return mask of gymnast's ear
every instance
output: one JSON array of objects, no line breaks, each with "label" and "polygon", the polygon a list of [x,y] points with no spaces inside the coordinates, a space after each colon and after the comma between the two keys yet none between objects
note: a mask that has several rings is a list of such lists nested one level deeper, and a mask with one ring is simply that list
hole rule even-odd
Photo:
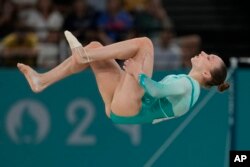
[{"label": "gymnast's ear", "polygon": [[211,73],[208,71],[203,71],[202,74],[203,78],[207,81],[211,80],[212,78]]}]

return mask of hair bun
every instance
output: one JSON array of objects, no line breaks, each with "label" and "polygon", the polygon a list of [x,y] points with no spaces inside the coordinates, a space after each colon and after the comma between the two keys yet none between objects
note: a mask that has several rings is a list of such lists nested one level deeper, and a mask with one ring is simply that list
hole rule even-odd
[{"label": "hair bun", "polygon": [[222,92],[228,89],[230,86],[228,83],[223,83],[221,84],[217,87],[218,91]]}]

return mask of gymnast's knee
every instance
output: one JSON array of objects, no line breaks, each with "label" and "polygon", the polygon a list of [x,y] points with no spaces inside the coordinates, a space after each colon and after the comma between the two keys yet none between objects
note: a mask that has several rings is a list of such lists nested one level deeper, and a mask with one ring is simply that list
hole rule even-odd
[{"label": "gymnast's knee", "polygon": [[153,46],[151,39],[147,37],[142,37],[138,38],[139,42],[138,42],[140,45],[145,47],[145,46],[150,48],[154,47]]},{"label": "gymnast's knee", "polygon": [[93,41],[89,43],[89,47],[92,48],[96,48],[103,47],[103,46],[100,42],[96,41]]}]

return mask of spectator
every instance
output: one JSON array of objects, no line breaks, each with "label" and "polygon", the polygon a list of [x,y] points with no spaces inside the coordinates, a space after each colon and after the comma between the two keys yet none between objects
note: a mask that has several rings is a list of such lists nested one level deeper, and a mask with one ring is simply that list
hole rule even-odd
[{"label": "spectator", "polygon": [[100,40],[104,42],[103,43],[107,44],[115,42],[122,40],[127,37],[126,36],[124,32],[123,34],[122,32],[130,30],[131,27],[132,29],[133,21],[131,15],[122,9],[123,3],[122,5],[122,0],[107,0],[106,9],[107,10],[102,13],[101,13],[97,20],[97,26],[99,29],[99,34]]},{"label": "spectator", "polygon": [[2,57],[3,65],[8,66],[16,66],[17,62],[19,61],[25,63],[26,63],[32,66],[36,66],[37,50],[37,43],[38,39],[36,35],[30,31],[29,32],[28,28],[20,24],[19,24],[14,32],[10,34],[4,38],[2,43],[3,43]]},{"label": "spectator", "polygon": [[157,70],[172,70],[176,69],[181,68],[183,63],[182,60],[183,56],[181,47],[177,44],[173,38],[173,34],[171,30],[170,29],[166,29],[162,31],[161,30],[160,36],[153,40],[154,42],[155,49],[154,50],[155,59],[154,60],[154,69]]},{"label": "spectator", "polygon": [[162,29],[164,27],[172,30],[173,26],[172,22],[170,18],[167,14],[165,10],[162,5],[160,0],[146,0],[146,3],[145,10],[139,11],[136,13],[135,14],[135,25],[136,29],[140,31],[142,34],[140,35],[145,35],[151,38],[153,38],[158,35],[158,31]]},{"label": "spectator", "polygon": [[37,2],[37,0],[10,0],[18,6],[22,8],[31,7],[32,6],[33,7]]},{"label": "spectator", "polygon": [[29,14],[27,18],[27,25],[28,25],[34,29],[38,36],[39,40],[39,47],[38,66],[41,67],[50,68],[56,65],[59,52],[59,48],[58,44],[60,39],[60,31],[62,27],[63,22],[63,18],[61,14],[56,10],[55,9],[52,0],[38,0],[37,4],[37,8],[31,12]]},{"label": "spectator", "polygon": [[187,68],[191,67],[190,61],[191,57],[199,53],[200,51],[201,40],[199,36],[194,34],[190,35],[187,35],[179,37],[175,36],[175,35],[172,30],[166,28],[166,29],[162,30],[159,36],[155,38],[154,37],[155,51],[155,69],[159,70],[174,69],[183,68]]},{"label": "spectator", "polygon": [[81,42],[86,43],[95,40],[95,36],[94,21],[96,20],[97,12],[91,7],[86,3],[86,0],[75,0],[73,3],[73,7],[71,11],[67,17],[66,17],[63,28],[65,30],[70,30]]},{"label": "spectator", "polygon": [[183,67],[187,68],[191,68],[191,63],[190,59],[194,56],[198,54],[200,51],[201,42],[201,37],[199,35],[195,34],[189,34],[191,35],[180,36],[182,37],[175,38],[176,42],[178,43],[182,50],[183,56]]},{"label": "spectator", "polygon": [[124,0],[124,8],[128,11],[133,14],[137,12],[139,12],[143,10],[145,10],[146,2],[146,0]]},{"label": "spectator", "polygon": [[1,39],[8,34],[15,30],[15,24],[17,20],[17,8],[15,4],[10,1],[6,0],[0,0],[0,39]]},{"label": "spectator", "polygon": [[72,2],[72,0],[53,0],[54,3],[57,10],[65,16],[66,16],[71,8]]},{"label": "spectator", "polygon": [[107,0],[87,0],[87,3],[91,6],[95,8],[96,10],[100,12],[100,11],[104,11],[106,7]]},{"label": "spectator", "polygon": [[37,0],[9,0],[11,1],[17,6],[18,10],[18,17],[19,17],[23,19],[25,19],[30,11],[31,10],[34,8],[37,2]]}]

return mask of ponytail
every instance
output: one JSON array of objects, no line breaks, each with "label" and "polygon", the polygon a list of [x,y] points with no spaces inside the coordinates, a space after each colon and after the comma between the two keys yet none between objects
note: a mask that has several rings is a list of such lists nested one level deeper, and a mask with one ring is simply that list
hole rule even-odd
[{"label": "ponytail", "polygon": [[224,83],[221,84],[217,86],[218,91],[221,92],[222,92],[228,89],[230,86],[229,84],[224,82]]}]

